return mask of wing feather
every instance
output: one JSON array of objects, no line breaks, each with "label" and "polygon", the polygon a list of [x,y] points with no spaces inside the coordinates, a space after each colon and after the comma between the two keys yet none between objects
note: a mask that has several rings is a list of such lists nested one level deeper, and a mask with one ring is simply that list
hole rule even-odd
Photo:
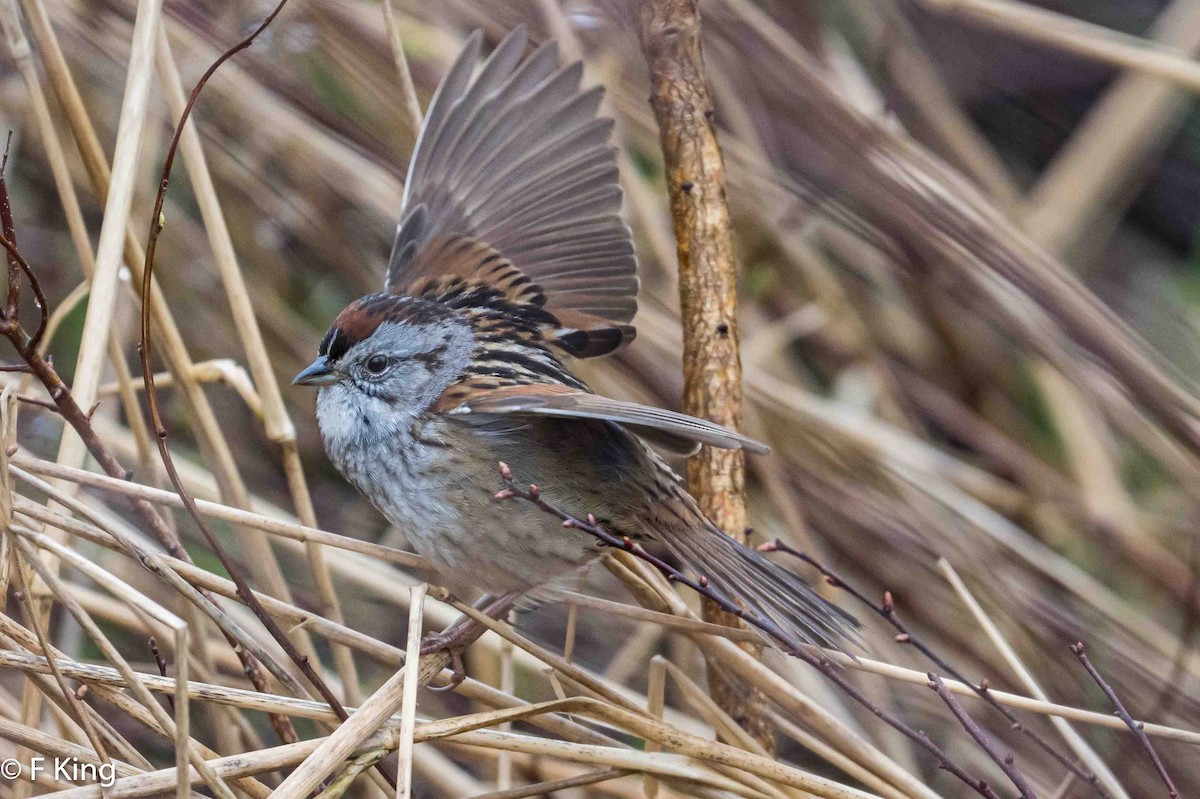
[{"label": "wing feather", "polygon": [[604,420],[629,428],[635,434],[648,429],[651,438],[665,436],[675,440],[677,449],[685,441],[728,449],[743,449],[756,453],[770,452],[766,445],[714,423],[664,409],[608,398],[570,387],[551,384],[516,385],[491,388],[469,395],[459,404],[447,411],[453,415],[476,414],[510,414]]},{"label": "wing feather", "polygon": [[581,89],[582,65],[577,62],[560,68],[557,47],[547,43],[522,60],[528,38],[521,27],[502,40],[477,70],[483,37],[473,33],[433,96],[414,151],[385,285],[388,291],[407,294],[415,284],[428,285],[453,265],[441,262],[433,250],[452,238],[468,239],[493,250],[540,288],[545,312],[587,320],[594,327],[566,331],[574,336],[594,334],[595,342],[572,350],[594,356],[610,351],[601,341],[619,346],[632,338],[631,320],[636,312],[636,257],[629,228],[621,218],[622,199],[614,150],[609,144],[613,121],[597,116],[603,95],[602,88]]}]

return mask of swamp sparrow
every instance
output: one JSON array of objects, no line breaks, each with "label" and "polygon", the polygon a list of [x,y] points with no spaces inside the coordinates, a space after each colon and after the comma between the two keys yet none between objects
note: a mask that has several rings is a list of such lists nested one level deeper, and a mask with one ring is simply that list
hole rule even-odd
[{"label": "swamp sparrow", "polygon": [[522,61],[526,35],[520,28],[502,41],[474,76],[482,38],[473,34],[431,100],[412,158],[384,291],[358,299],[337,315],[314,360],[293,382],[318,387],[317,416],[328,456],[439,572],[439,581],[455,592],[473,588],[509,597],[530,591],[571,573],[602,554],[594,539],[528,504],[496,501],[497,463],[504,460],[519,480],[539,484],[544,499],[580,519],[590,515],[615,535],[664,544],[683,566],[797,640],[825,644],[841,641],[849,618],[815,594],[803,581],[717,530],[647,442],[676,453],[692,453],[701,445],[765,452],[767,447],[715,424],[664,410],[597,396],[565,366],[565,358],[605,356],[632,341],[638,282],[630,229],[623,223],[615,151],[607,144],[613,121],[597,117],[602,89],[581,90],[581,63],[560,68],[555,45],[543,45]]}]

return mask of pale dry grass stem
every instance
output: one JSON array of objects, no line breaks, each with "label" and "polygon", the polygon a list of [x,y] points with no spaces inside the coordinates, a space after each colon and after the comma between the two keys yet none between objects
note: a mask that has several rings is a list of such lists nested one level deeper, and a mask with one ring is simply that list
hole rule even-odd
[{"label": "pale dry grass stem", "polygon": [[[780,539],[854,582],[873,606],[888,590],[911,638],[864,616],[836,580],[817,588],[870,625],[861,651],[804,653],[838,675],[742,649],[760,636],[701,618],[695,603],[647,562],[617,550],[577,582],[545,591],[537,607],[498,621],[426,584],[430,569],[325,463],[307,397],[286,387],[340,306],[378,286],[422,105],[470,27],[484,27],[489,43],[520,22],[586,63],[588,81],[604,84],[643,281],[638,341],[615,359],[581,368],[596,390],[673,407],[684,391],[678,285],[668,192],[681,190],[663,162],[634,9],[622,2],[337,0],[286,7],[259,41],[219,68],[183,130],[148,297],[158,401],[181,486],[250,584],[248,596],[202,542],[159,460],[133,357],[154,185],[145,185],[200,73],[259,21],[264,9],[208,10],[142,0],[0,0],[8,73],[0,70],[1,117],[18,131],[5,175],[13,214],[2,233],[49,297],[41,351],[62,371],[79,414],[65,413],[44,373],[0,372],[0,735],[24,767],[0,797],[272,796],[467,797],[868,797],[934,799],[965,793],[921,743],[897,736],[874,711],[909,724],[955,767],[1005,796],[1004,753],[1011,752],[1026,795],[1167,795],[1134,735],[1141,732],[1181,796],[1197,793],[1200,660],[1191,654],[1200,596],[1193,546],[1200,444],[1196,365],[1159,327],[1194,315],[1186,289],[1146,306],[1145,284],[1177,285],[1161,253],[1128,271],[1126,210],[1162,152],[1185,130],[1197,80],[1195,3],[1179,0],[1135,32],[1009,0],[852,3],[842,15],[809,16],[814,4],[702,3],[703,52],[721,148],[738,281],[747,431],[770,442],[774,454],[746,465],[750,540]],[[1082,59],[1125,71],[1054,154],[1023,162],[992,110],[974,103],[947,43],[964,32],[1037,43],[1038,59]],[[418,653],[421,636],[463,615],[482,623],[468,678],[447,695],[420,689],[451,683],[448,655]],[[1064,767],[979,698],[985,695],[1094,775],[1102,790],[1063,780]],[[111,787],[32,771],[34,755],[115,768]],[[751,699],[756,735],[734,701],[709,694],[700,655]],[[1090,664],[1135,725],[1112,715],[1065,646],[1086,640]],[[933,694],[914,636],[975,685],[938,673]],[[35,317],[26,278],[19,312],[0,317],[9,342]],[[300,679],[309,664],[350,715],[344,721]],[[282,630],[287,648],[267,633],[252,604]]]}]

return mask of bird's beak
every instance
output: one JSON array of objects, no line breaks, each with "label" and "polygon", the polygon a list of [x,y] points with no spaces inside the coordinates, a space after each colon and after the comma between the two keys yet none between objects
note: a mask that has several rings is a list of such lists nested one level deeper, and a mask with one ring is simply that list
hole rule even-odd
[{"label": "bird's beak", "polygon": [[296,375],[292,382],[293,385],[317,386],[327,386],[340,381],[342,374],[330,363],[325,356],[319,356],[315,361]]}]

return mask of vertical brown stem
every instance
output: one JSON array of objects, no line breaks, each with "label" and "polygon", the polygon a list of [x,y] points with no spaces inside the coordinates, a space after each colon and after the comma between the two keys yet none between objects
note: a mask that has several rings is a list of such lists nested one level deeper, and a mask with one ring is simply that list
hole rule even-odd
[{"label": "vertical brown stem", "polygon": [[[3,186],[13,132],[9,131],[6,140],[0,164],[0,232],[7,240],[16,246],[16,236],[10,203],[6,187]],[[4,312],[4,318],[8,320],[17,320],[19,305],[21,272],[15,257],[9,253],[7,257],[8,265],[8,286]]]},{"label": "vertical brown stem", "polygon": [[[736,271],[725,188],[724,166],[713,123],[712,101],[702,59],[698,0],[642,0],[640,12],[643,48],[647,59],[652,86],[651,101],[659,126],[677,245],[683,330],[684,404],[686,412],[734,428],[740,427],[743,392],[736,320]],[[744,543],[746,523],[744,453],[705,447],[687,463],[689,486],[703,511],[726,533]],[[765,697],[747,686],[729,682],[709,664],[709,688],[716,702],[772,754],[774,750],[773,732],[765,711]],[[741,622],[705,600],[704,619],[734,626]]]}]

